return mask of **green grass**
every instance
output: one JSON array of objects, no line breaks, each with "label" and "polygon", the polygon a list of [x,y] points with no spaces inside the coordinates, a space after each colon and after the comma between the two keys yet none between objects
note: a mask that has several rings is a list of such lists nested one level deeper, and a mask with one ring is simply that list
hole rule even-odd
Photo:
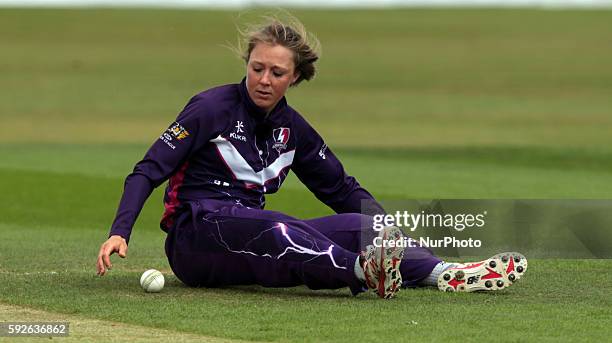
[{"label": "green grass", "polygon": [[[517,286],[496,294],[445,294],[429,289],[404,290],[394,301],[380,301],[371,293],[352,298],[347,291],[311,291],[301,287],[289,289],[267,289],[255,286],[218,289],[191,289],[184,286],[173,276],[167,276],[167,286],[161,294],[146,294],[139,288],[138,279],[141,271],[152,266],[168,270],[162,251],[162,235],[159,231],[141,230],[135,232],[129,258],[115,264],[115,268],[104,278],[94,277],[92,261],[101,232],[94,228],[82,227],[77,231],[45,226],[36,228],[2,224],[2,262],[0,276],[0,299],[5,302],[76,315],[228,338],[273,341],[332,341],[352,342],[358,339],[371,340],[384,338],[408,341],[457,340],[461,337],[477,337],[493,330],[501,341],[561,340],[584,341],[605,340],[609,334],[611,277],[609,272],[610,262],[603,260],[532,260],[528,274]],[[44,235],[44,244],[32,244],[32,240]]]},{"label": "green grass", "polygon": [[[324,48],[316,80],[290,92],[289,99],[321,132],[333,145],[356,146],[474,146],[503,144],[513,146],[585,147],[610,145],[612,74],[612,47],[609,43],[612,11],[456,10],[420,10],[295,12],[319,38]],[[0,141],[84,142],[130,142],[149,143],[172,118],[193,94],[214,85],[240,81],[244,66],[223,44],[235,42],[234,12],[150,10],[24,10],[2,9],[0,13],[0,42],[3,53],[0,101]]]},{"label": "green grass", "polygon": [[[243,66],[221,44],[235,39],[232,12],[143,10],[34,10],[0,9],[0,188],[3,192],[0,214],[0,302],[32,307],[54,312],[233,339],[294,342],[399,340],[404,341],[481,340],[483,335],[502,341],[606,341],[611,331],[612,260],[531,260],[527,276],[516,286],[495,294],[445,294],[429,289],[404,290],[394,301],[380,301],[371,294],[350,297],[348,290],[312,291],[304,288],[266,289],[256,286],[215,289],[187,289],[170,272],[163,250],[164,233],[157,228],[161,212],[161,188],[152,195],[134,228],[127,260],[114,259],[114,269],[104,278],[95,277],[94,259],[113,219],[125,176],[192,94],[213,85],[240,81]],[[612,11],[464,10],[294,11],[319,36],[324,48],[317,79],[290,92],[288,100],[316,126],[353,176],[380,200],[442,198],[514,198],[611,199],[612,191],[612,50],[608,40],[612,27]],[[304,218],[331,214],[291,175],[279,194],[269,197],[268,208]],[[141,272],[152,267],[166,271],[168,285],[161,294],[144,294],[137,283]]]},{"label": "green grass", "polygon": [[[122,172],[108,168],[127,169],[143,146],[28,146],[9,150],[0,166],[0,188],[10,189],[11,199],[3,208],[0,229],[0,301],[93,318],[103,319],[227,338],[272,341],[351,341],[384,337],[418,341],[456,339],[460,336],[475,337],[493,326],[509,341],[570,339],[575,340],[604,340],[609,333],[612,276],[608,271],[612,264],[609,260],[532,260],[527,276],[518,285],[500,294],[444,294],[428,289],[402,291],[395,301],[382,302],[369,293],[353,298],[346,289],[337,291],[311,291],[301,287],[289,289],[266,289],[255,286],[220,289],[188,289],[171,275],[163,251],[164,234],[157,228],[161,207],[161,193],[156,192],[145,207],[132,236],[128,260],[114,260],[115,268],[104,279],[94,276],[94,257],[110,225],[122,187]],[[596,158],[588,169],[570,168],[552,158],[550,164],[529,166],[517,152],[518,159],[496,163],[485,154],[454,163],[461,154],[450,157],[444,152],[432,153],[425,162],[418,153],[400,160],[392,153],[374,155],[366,151],[340,151],[347,168],[379,196],[386,199],[399,198],[401,194],[433,195],[437,178],[443,180],[458,173],[473,185],[481,184],[482,173],[469,177],[471,169],[489,172],[506,187],[497,187],[495,193],[485,185],[471,190],[447,188],[447,196],[565,196],[580,197],[605,196],[606,189],[591,191],[581,183],[565,188],[563,194],[546,190],[548,185],[569,183],[573,177],[587,179],[596,184],[610,184],[611,175],[600,170]],[[302,218],[330,213],[292,178],[280,194],[271,198],[270,207]],[[396,163],[431,172],[416,178],[408,177],[399,189],[376,179],[379,171],[368,168],[372,160],[378,166],[391,166]],[[169,279],[163,294],[144,294],[138,284],[139,273],[150,267],[163,269]],[[530,188],[530,193],[513,190],[528,174],[539,188]],[[398,313],[397,319],[391,321],[381,316],[369,318],[369,313]],[[399,174],[381,170],[381,180]],[[65,164],[56,164],[54,156],[64,156]],[[440,325],[453,327],[459,325],[455,330],[439,330]]]}]

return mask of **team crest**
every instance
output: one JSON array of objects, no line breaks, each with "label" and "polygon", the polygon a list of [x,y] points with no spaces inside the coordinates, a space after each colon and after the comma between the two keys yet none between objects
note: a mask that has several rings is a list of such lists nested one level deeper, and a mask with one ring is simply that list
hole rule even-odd
[{"label": "team crest", "polygon": [[283,128],[278,128],[273,130],[273,135],[274,143],[272,147],[272,148],[277,150],[279,154],[281,150],[285,150],[287,147],[287,143],[289,140],[290,133],[290,129],[282,127]]}]

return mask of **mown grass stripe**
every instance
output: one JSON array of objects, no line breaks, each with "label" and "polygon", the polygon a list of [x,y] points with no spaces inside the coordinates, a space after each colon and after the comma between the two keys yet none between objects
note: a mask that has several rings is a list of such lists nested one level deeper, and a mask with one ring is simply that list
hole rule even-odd
[{"label": "mown grass stripe", "polygon": [[[58,322],[69,322],[70,327],[69,336],[58,339],[63,342],[136,342],[197,342],[220,343],[238,343],[243,341],[212,337],[177,331],[130,324],[120,322],[87,318],[86,316],[78,316],[51,312],[0,302],[0,322],[47,322],[51,321]],[[39,342],[44,338],[22,337],[16,338],[0,337],[0,342]]]}]

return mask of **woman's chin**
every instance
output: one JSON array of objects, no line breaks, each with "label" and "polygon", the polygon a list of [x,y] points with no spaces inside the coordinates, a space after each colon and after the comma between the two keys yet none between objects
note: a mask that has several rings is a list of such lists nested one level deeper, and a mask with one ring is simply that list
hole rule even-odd
[{"label": "woman's chin", "polygon": [[260,108],[263,110],[268,111],[272,109],[273,105],[270,101],[256,101],[255,104]]}]

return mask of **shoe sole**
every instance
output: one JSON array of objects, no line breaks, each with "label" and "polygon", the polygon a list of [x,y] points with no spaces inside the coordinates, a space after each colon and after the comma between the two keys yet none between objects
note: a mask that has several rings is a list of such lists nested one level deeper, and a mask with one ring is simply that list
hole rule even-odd
[{"label": "shoe sole", "polygon": [[[375,254],[376,260],[379,264],[380,268],[377,276],[378,284],[375,291],[379,297],[386,299],[394,297],[397,292],[399,292],[402,281],[402,277],[399,269],[404,252],[404,248],[400,247],[383,247],[385,246],[376,248]],[[403,235],[401,230],[396,227],[389,227],[382,230],[378,237],[382,237],[383,242],[390,240],[401,241]]]},{"label": "shoe sole", "polygon": [[517,252],[504,252],[491,257],[492,258],[501,260],[509,280],[511,284],[519,280],[523,276],[526,271],[528,266],[528,262],[525,256]]},{"label": "shoe sole", "polygon": [[490,259],[458,268],[450,268],[442,273],[438,278],[438,287],[440,291],[455,292],[494,291],[504,289],[512,284],[508,278],[508,275],[505,270],[506,266],[502,263],[501,259],[491,258]]}]

